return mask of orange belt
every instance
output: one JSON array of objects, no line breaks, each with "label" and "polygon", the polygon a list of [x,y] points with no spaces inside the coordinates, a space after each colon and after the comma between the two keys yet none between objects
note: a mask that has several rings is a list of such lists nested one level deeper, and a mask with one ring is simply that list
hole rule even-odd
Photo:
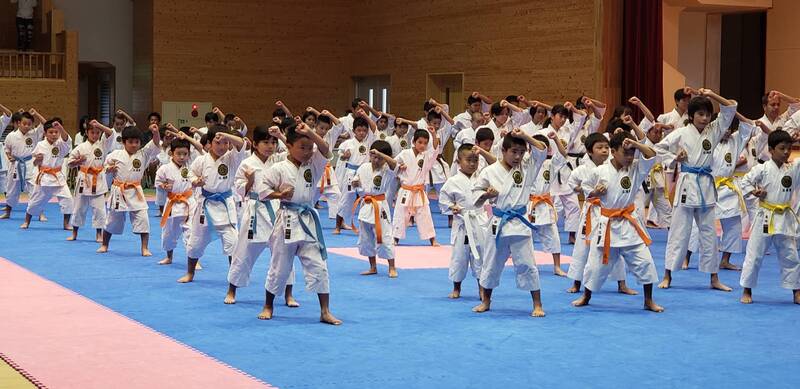
[{"label": "orange belt", "polygon": [[557,215],[550,193],[546,193],[539,195],[531,194],[529,197],[529,201],[531,202],[531,206],[532,210],[540,203],[544,203],[550,206],[555,216],[557,221]]},{"label": "orange belt", "polygon": [[112,185],[119,188],[121,192],[122,199],[127,203],[127,199],[125,197],[125,189],[136,189],[137,197],[141,200],[145,200],[141,191],[141,184],[138,182],[130,182],[122,181],[115,178]]},{"label": "orange belt", "polygon": [[166,224],[170,216],[173,205],[180,203],[184,203],[188,206],[188,200],[192,195],[194,190],[190,189],[186,191],[181,193],[175,192],[167,192],[168,201],[164,209],[161,220],[160,225],[163,228]]},{"label": "orange belt", "polygon": [[329,185],[331,184],[331,167],[330,163],[326,163],[325,169],[320,182],[320,189],[319,187],[320,194],[324,194],[324,188]]},{"label": "orange belt", "polygon": [[651,244],[651,240],[632,215],[635,208],[635,204],[631,204],[626,207],[617,209],[607,208],[601,208],[601,215],[608,217],[604,239],[603,264],[608,264],[608,260],[610,249],[610,241],[611,221],[614,219],[625,219],[631,223],[644,243],[649,246]]},{"label": "orange belt", "polygon": [[385,194],[378,195],[366,195],[362,197],[357,198],[354,204],[353,208],[353,212],[354,216],[351,220],[351,226],[354,232],[358,230],[355,227],[353,222],[357,217],[356,210],[362,201],[366,204],[371,204],[374,212],[375,222],[375,231],[378,245],[382,243],[382,232],[380,216],[380,212],[379,201],[385,201]]},{"label": "orange belt", "polygon": [[81,166],[80,171],[86,175],[87,181],[90,175],[92,177],[91,182],[92,194],[96,191],[98,176],[103,171],[103,167],[97,167]]},{"label": "orange belt", "polygon": [[585,241],[588,245],[590,239],[589,237],[592,231],[592,224],[591,217],[592,209],[596,206],[601,206],[601,201],[598,197],[593,197],[585,200],[584,207],[588,207],[586,210],[585,227],[586,225],[584,236]]},{"label": "orange belt", "polygon": [[407,190],[411,192],[411,201],[405,206],[411,207],[415,207],[416,202],[415,201],[418,196],[422,201],[422,205],[426,205],[426,198],[424,189],[424,185],[420,184],[421,185],[401,185],[401,188]]},{"label": "orange belt", "polygon": [[42,177],[45,173],[52,176],[57,179],[59,179],[58,178],[57,174],[61,172],[62,168],[60,167],[46,167],[40,166],[39,168],[39,172],[36,179],[36,184],[39,185]]}]

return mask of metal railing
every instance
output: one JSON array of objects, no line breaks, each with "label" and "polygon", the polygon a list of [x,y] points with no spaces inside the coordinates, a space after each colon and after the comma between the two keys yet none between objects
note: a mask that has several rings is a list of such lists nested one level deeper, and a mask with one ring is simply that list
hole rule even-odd
[{"label": "metal railing", "polygon": [[65,53],[28,52],[10,51],[0,51],[0,78],[50,79],[65,79]]}]

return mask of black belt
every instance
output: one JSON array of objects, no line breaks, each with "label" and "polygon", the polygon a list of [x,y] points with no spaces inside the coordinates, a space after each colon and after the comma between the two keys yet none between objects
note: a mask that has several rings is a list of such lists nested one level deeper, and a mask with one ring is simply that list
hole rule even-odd
[{"label": "black belt", "polygon": [[582,158],[585,156],[585,153],[567,153],[567,154],[569,157]]},{"label": "black belt", "polygon": [[763,164],[767,161],[760,159],[758,159],[758,163],[761,164]]}]

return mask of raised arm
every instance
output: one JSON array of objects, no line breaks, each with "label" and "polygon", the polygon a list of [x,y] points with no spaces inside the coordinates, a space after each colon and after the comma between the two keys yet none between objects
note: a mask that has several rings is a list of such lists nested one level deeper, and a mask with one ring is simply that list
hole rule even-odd
[{"label": "raised arm", "polygon": [[435,112],[440,114],[444,120],[446,120],[450,125],[454,124],[454,120],[453,120],[445,109],[441,106],[437,106],[435,109]]},{"label": "raised arm", "polygon": [[633,129],[634,132],[636,136],[637,140],[641,141],[645,139],[646,135],[644,132],[633,119],[630,115],[624,115],[622,118],[623,123],[624,123]]},{"label": "raised arm", "polygon": [[124,116],[128,124],[128,125],[135,126],[136,124],[136,122],[134,120],[127,112],[120,108],[118,108],[116,112],[116,113],[121,114]]},{"label": "raised arm", "polygon": [[47,121],[46,120],[43,115],[40,114],[36,109],[32,108],[28,112],[33,116],[34,120],[34,126],[38,126],[45,123]]},{"label": "raised arm", "polygon": [[318,116],[323,115],[321,116],[326,116],[331,119],[331,121],[333,124],[333,126],[337,126],[341,124],[341,121],[337,117],[327,110],[323,110],[322,112],[318,114]]},{"label": "raised arm", "polygon": [[655,118],[652,113],[649,109],[638,97],[634,96],[627,100],[632,104],[639,108],[647,119],[651,122],[655,123]]},{"label": "raised arm", "polygon": [[544,150],[548,147],[546,144],[534,138],[527,134],[519,128],[515,128],[510,134],[510,135],[524,140],[533,147],[534,147],[540,150]]},{"label": "raised arm", "polygon": [[332,154],[331,155],[330,147],[325,140],[321,137],[314,131],[305,124],[301,123],[302,124],[297,125],[296,130],[298,133],[309,137],[317,146],[319,152],[326,158],[331,158]]},{"label": "raised arm", "polygon": [[152,141],[154,145],[160,148],[161,146],[161,141],[159,128],[157,124],[153,124],[148,128],[151,132],[152,136]]},{"label": "raised arm", "polygon": [[0,110],[5,116],[9,116],[9,117],[13,115],[13,112],[5,106],[2,104],[0,104]]},{"label": "raised arm", "polygon": [[275,102],[276,107],[284,112],[287,117],[293,117],[293,116],[291,112],[281,100],[279,100]]},{"label": "raised arm", "polygon": [[361,110],[357,110],[355,115],[364,118],[368,123],[370,129],[374,134],[377,130],[377,126],[375,122],[371,119],[369,115],[367,115],[365,111]]},{"label": "raised arm", "polygon": [[377,150],[374,149],[369,151],[371,155],[375,155],[385,160],[391,170],[395,170],[397,165],[397,163],[395,159]]},{"label": "raised arm", "polygon": [[104,125],[96,120],[91,120],[93,121],[90,121],[89,125],[102,131],[102,133],[107,136],[105,137],[109,137],[113,136],[113,130],[110,128]]},{"label": "raised arm", "polygon": [[58,129],[60,134],[60,138],[65,142],[69,140],[69,135],[64,127],[58,122],[53,122],[53,127]]},{"label": "raised arm", "polygon": [[483,149],[479,146],[477,145],[473,145],[472,151],[482,156],[487,161],[487,165],[490,165],[496,162],[497,158],[494,154],[488,151]]}]

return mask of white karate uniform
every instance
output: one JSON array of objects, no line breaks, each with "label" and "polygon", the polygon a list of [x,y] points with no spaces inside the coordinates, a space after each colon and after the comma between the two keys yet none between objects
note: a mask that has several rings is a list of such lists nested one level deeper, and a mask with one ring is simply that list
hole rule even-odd
[{"label": "white karate uniform", "polygon": [[[776,252],[781,270],[781,287],[792,290],[800,289],[800,261],[797,250],[798,224],[797,216],[791,206],[791,199],[800,182],[800,162],[786,163],[779,168],[772,159],[753,168],[742,180],[742,190],[747,193],[757,188],[765,189],[767,196],[762,200],[753,218],[751,233],[747,246],[740,282],[741,287],[752,288],[757,286],[758,273],[767,250],[772,246]],[[770,206],[786,207],[784,209],[769,210]]]},{"label": "white karate uniform", "polygon": [[[454,127],[443,118],[440,126],[437,130],[437,135],[439,138],[439,145],[436,151],[437,159],[433,165],[427,177],[426,184],[433,188],[440,189],[449,176],[449,169],[442,155],[446,144],[450,137],[454,135]],[[428,149],[433,149],[433,139],[432,135],[427,129],[429,125],[424,117],[417,122],[417,128],[427,130],[429,136]]]},{"label": "white karate uniform", "polygon": [[[592,187],[603,183],[608,191],[600,197],[601,207],[596,224],[589,237],[589,257],[583,278],[585,288],[591,291],[599,291],[615,264],[622,258],[627,264],[627,268],[635,275],[639,284],[651,284],[659,281],[656,268],[646,241],[640,236],[632,222],[625,218],[616,218],[612,219],[602,214],[602,209],[623,209],[634,203],[636,194],[656,161],[655,158],[645,159],[641,154],[629,167],[618,170],[611,162],[594,168],[585,186]],[[649,239],[642,215],[634,207],[630,215],[636,222],[645,235]],[[603,264],[605,237],[610,232],[608,264]]]},{"label": "white karate uniform", "polygon": [[690,167],[706,169],[710,171],[713,157],[713,149],[717,147],[722,137],[730,126],[736,111],[736,105],[720,106],[720,112],[716,120],[708,124],[702,132],[698,132],[693,124],[674,130],[654,147],[661,157],[675,158],[679,148],[687,152],[687,159],[682,163],[682,167],[676,186],[674,195],[671,227],[669,232],[665,257],[665,268],[674,272],[680,270],[687,250],[691,233],[693,219],[700,229],[700,259],[699,270],[708,273],[718,273],[720,260],[717,251],[717,240],[714,219],[714,212],[717,195],[713,177],[709,174],[688,173]]},{"label": "white karate uniform", "polygon": [[[719,250],[723,252],[742,253],[742,218],[747,212],[743,194],[740,188],[740,179],[734,176],[737,161],[746,146],[754,127],[746,122],[740,122],[738,131],[732,135],[730,139],[721,141],[718,146],[714,148],[712,162],[712,174],[715,178],[715,185],[717,189],[717,200],[715,210],[715,218],[720,221],[722,228],[722,235],[719,242]],[[688,251],[695,252],[699,249],[699,229],[693,224]],[[729,180],[735,189],[731,189],[728,185],[716,185],[717,180]]]},{"label": "white karate uniform", "polygon": [[[363,141],[359,141],[355,138],[348,139],[340,144],[340,158],[337,164],[337,171],[341,171],[342,175],[338,177],[339,181],[341,195],[339,199],[337,215],[342,217],[345,223],[352,222],[353,212],[353,206],[357,197],[356,189],[351,185],[351,181],[355,175],[356,171],[361,165],[369,162],[369,151],[372,144],[376,139],[375,135],[372,131],[368,131],[366,136]],[[348,160],[341,160],[341,155],[347,151],[351,152]]]},{"label": "white karate uniform", "polygon": [[127,184],[124,190],[117,185],[112,185],[109,189],[109,195],[107,199],[107,207],[108,211],[105,231],[111,234],[121,234],[124,230],[125,216],[128,212],[132,225],[133,232],[137,234],[144,234],[150,232],[149,219],[147,213],[148,206],[140,183],[143,175],[151,160],[156,158],[161,148],[151,141],[131,155],[124,149],[112,151],[106,158],[106,166],[115,163],[118,168],[116,174],[113,174],[113,181]]},{"label": "white karate uniform", "polygon": [[[237,287],[248,286],[254,264],[266,248],[273,231],[275,212],[279,209],[280,201],[273,199],[263,199],[258,195],[265,190],[265,173],[275,163],[286,160],[286,152],[271,155],[264,163],[255,153],[245,159],[237,169],[234,181],[234,189],[245,200],[242,209],[241,224],[239,228],[239,233],[228,274],[228,282]],[[245,174],[247,170],[253,171],[253,184],[249,193],[246,192],[247,180]],[[295,277],[293,268],[286,284],[292,285]]]},{"label": "white karate uniform", "polygon": [[16,207],[19,203],[20,194],[24,192],[31,196],[34,188],[34,180],[38,173],[37,169],[33,163],[32,153],[37,144],[43,139],[44,130],[41,124],[24,134],[18,129],[8,134],[5,140],[4,150],[14,159],[9,166],[9,171],[7,175],[6,188],[6,204],[10,207]]},{"label": "white karate uniform", "polygon": [[406,229],[413,215],[421,239],[426,240],[436,237],[428,198],[424,189],[411,191],[405,187],[424,186],[428,178],[429,173],[433,165],[437,163],[437,157],[436,150],[429,149],[417,155],[412,148],[402,151],[396,158],[397,163],[406,165],[404,170],[398,170],[401,186],[398,190],[393,217],[393,236],[398,239],[406,239]]},{"label": "white karate uniform", "polygon": [[[400,152],[409,148],[411,143],[405,136],[401,137],[395,134],[387,138],[387,142],[392,146],[392,157],[396,159]],[[387,192],[386,198],[390,207],[393,207],[400,185],[399,179],[396,174],[391,182]]]},{"label": "white karate uniform", "polygon": [[[3,150],[0,153],[0,184],[4,185],[4,190],[6,183],[7,178],[7,174],[9,167],[10,163],[7,157],[5,150],[5,142],[0,140],[0,150]],[[4,132],[11,120],[11,117],[4,114],[0,114],[0,135]]]},{"label": "white karate uniform", "polygon": [[[207,246],[218,234],[222,242],[223,252],[226,256],[232,256],[236,244],[238,232],[236,228],[237,220],[236,206],[232,191],[234,180],[234,174],[243,160],[248,156],[249,152],[244,146],[239,150],[233,148],[215,160],[210,153],[206,153],[195,160],[190,167],[190,178],[193,182],[198,178],[202,177],[205,183],[197,197],[197,204],[191,217],[191,230],[187,248],[187,254],[189,258],[198,258],[202,257]],[[206,196],[216,196],[220,194],[225,198],[221,201],[210,199]]]},{"label": "white karate uniform", "polygon": [[[156,196],[155,205],[159,207],[165,206],[167,201],[167,192],[156,185]],[[164,145],[162,143],[162,148],[157,158],[159,166],[164,166],[170,162],[169,147],[165,148],[163,147]]]},{"label": "white karate uniform", "polygon": [[[38,155],[42,155],[43,159],[38,167],[38,173],[35,182],[34,190],[30,198],[27,209],[27,213],[31,215],[40,215],[43,211],[48,201],[54,196],[58,196],[61,207],[61,213],[68,216],[72,211],[73,206],[72,201],[72,196],[68,190],[64,190],[66,183],[66,178],[62,170],[64,157],[68,155],[71,147],[71,138],[65,141],[60,137],[52,144],[45,139],[38,143],[32,154],[34,158]],[[44,171],[46,169],[56,169],[58,171],[51,174]]]},{"label": "white karate uniform", "polygon": [[[478,200],[490,186],[499,192],[498,196],[493,199],[493,214],[489,223],[490,232],[486,237],[481,255],[483,260],[480,275],[480,285],[486,289],[494,289],[499,285],[502,272],[510,254],[515,268],[517,288],[530,291],[540,290],[539,274],[535,263],[531,231],[526,222],[527,206],[534,183],[547,153],[534,147],[530,153],[526,153],[520,165],[507,170],[502,162],[495,163],[482,170],[473,189],[473,196]],[[519,217],[514,217],[501,226],[501,218],[496,215],[500,212],[515,212]]]},{"label": "white karate uniform", "polygon": [[[329,219],[335,219],[339,209],[339,203],[341,194],[338,175],[331,163],[327,163],[325,173],[321,176],[320,180],[317,184],[320,189],[321,193],[325,198],[328,209],[328,215]],[[333,148],[337,140],[344,130],[344,126],[340,123],[339,125],[335,125],[322,137],[330,147]]]},{"label": "white karate uniform", "polygon": [[[292,265],[295,255],[299,258],[303,268],[306,287],[309,291],[320,294],[330,293],[329,279],[323,235],[317,232],[322,227],[317,225],[314,215],[319,216],[313,205],[319,197],[319,191],[315,184],[323,173],[328,159],[316,149],[310,160],[299,166],[288,160],[277,163],[265,172],[265,187],[258,197],[263,199],[274,192],[281,191],[288,187],[294,188],[294,192],[290,203],[282,202],[276,216],[275,227],[268,241],[272,252],[272,258],[266,284],[266,290],[277,296],[282,295],[292,270]],[[292,207],[307,206],[307,211],[300,212]],[[307,228],[311,234],[305,232],[303,226]]]},{"label": "white karate uniform", "polygon": [[[465,279],[468,270],[472,269],[472,276],[479,280],[482,262],[481,255],[486,239],[486,229],[488,225],[488,216],[485,207],[475,207],[476,199],[472,189],[476,185],[480,169],[469,177],[460,171],[450,177],[443,186],[440,193],[439,204],[442,214],[454,216],[450,242],[452,246],[449,267],[449,279],[453,282],[461,282]],[[454,215],[451,206],[460,208],[458,214]]]},{"label": "white karate uniform", "polygon": [[[600,207],[591,205],[588,201],[585,201],[581,210],[579,222],[579,228],[576,234],[576,241],[572,253],[572,259],[567,274],[568,278],[581,282],[584,280],[584,274],[589,255],[590,246],[587,242],[592,231],[588,231],[587,218],[591,210],[592,229],[596,228],[597,222],[600,216]],[[591,159],[592,158],[588,158],[571,173],[567,185],[583,192],[584,198],[588,197],[588,194],[594,190],[594,187],[590,185],[589,179],[592,174],[593,170],[597,167]],[[625,281],[626,277],[625,266],[625,261],[618,261],[612,265],[611,275],[618,281]],[[603,164],[609,164],[608,159]]]},{"label": "white karate uniform", "polygon": [[[534,227],[533,232],[533,239],[539,241],[543,251],[552,254],[560,254],[561,250],[561,245],[560,238],[557,227],[557,213],[554,206],[542,201],[533,206],[533,201],[529,201],[528,206],[528,216],[531,223]],[[531,196],[546,196],[550,199],[550,193],[551,179],[554,178],[554,172],[560,171],[563,166],[567,164],[567,159],[556,149],[553,153],[552,157],[544,161],[542,166],[534,181]],[[551,142],[551,146],[558,147]]]},{"label": "white karate uniform", "polygon": [[[642,188],[643,190],[637,192],[636,200],[637,208],[644,212],[645,208],[649,207],[646,220],[652,221],[660,227],[665,228],[670,226],[672,209],[669,201],[668,182],[666,171],[666,167],[672,164],[672,160],[660,155],[659,154],[650,172],[645,179]],[[655,144],[646,138],[644,142],[647,146],[654,147]]]},{"label": "white karate uniform", "polygon": [[[567,163],[560,170],[556,172],[551,183],[551,195],[553,195],[558,213],[563,216],[564,224],[564,230],[568,232],[577,232],[580,213],[580,205],[576,194],[573,189],[564,184],[566,184],[573,169],[580,165],[576,156],[571,156],[567,158]],[[572,123],[567,122],[557,130],[550,125],[546,129],[539,131],[547,134],[553,131],[557,133],[559,140],[567,146],[568,152],[576,147],[576,141],[586,119],[586,115],[578,114],[574,114],[574,119]],[[551,144],[551,149],[555,150],[555,145]]]},{"label": "white karate uniform", "polygon": [[[162,249],[168,252],[176,248],[178,239],[182,239],[184,245],[186,248],[190,233],[189,218],[196,204],[195,196],[191,193],[185,201],[178,201],[168,200],[165,204],[164,212],[161,219],[163,225],[161,233]],[[168,198],[170,192],[177,195],[185,194],[190,192],[194,192],[188,166],[180,166],[170,160],[169,162],[160,166],[156,172],[155,183],[158,188],[169,182],[172,186],[171,192],[164,190],[165,196]]]},{"label": "white karate uniform", "polygon": [[[107,212],[105,201],[105,195],[108,191],[108,183],[104,166],[105,160],[115,141],[114,137],[103,137],[93,144],[87,140],[77,145],[70,154],[70,160],[74,160],[83,155],[84,159],[80,166],[76,178],[74,198],[74,206],[70,222],[72,226],[80,228],[85,225],[86,213],[91,207],[92,211],[92,227],[96,229],[104,228],[106,222]],[[96,175],[88,169],[97,169]]]},{"label": "white karate uniform", "polygon": [[[379,257],[385,259],[395,259],[394,250],[394,239],[392,233],[392,227],[389,203],[386,199],[380,200],[373,197],[386,194],[390,185],[394,180],[396,173],[385,164],[378,170],[374,170],[372,163],[368,162],[359,167],[353,180],[358,182],[357,188],[360,198],[373,198],[378,210],[379,219],[375,221],[375,214],[374,205],[365,201],[360,203],[360,209],[357,215],[359,223],[359,232],[358,245],[360,254],[367,257]],[[376,226],[380,222],[381,234],[381,242],[377,243],[377,231]]]}]

